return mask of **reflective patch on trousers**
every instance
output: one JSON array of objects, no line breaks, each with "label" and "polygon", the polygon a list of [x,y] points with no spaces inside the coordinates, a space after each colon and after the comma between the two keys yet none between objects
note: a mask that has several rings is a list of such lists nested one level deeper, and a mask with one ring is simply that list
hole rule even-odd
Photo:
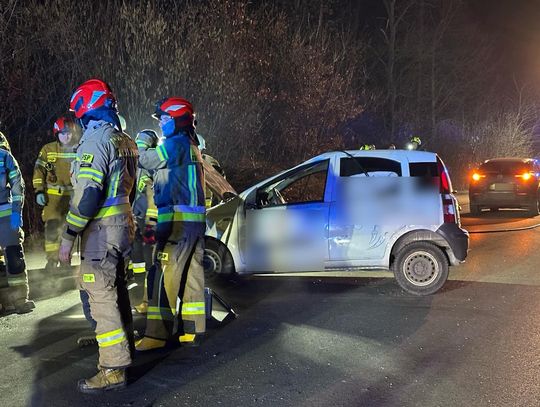
[{"label": "reflective patch on trousers", "polygon": [[94,283],[95,281],[95,275],[93,274],[83,274],[83,282],[88,283]]},{"label": "reflective patch on trousers", "polygon": [[99,347],[107,347],[115,345],[120,343],[125,340],[126,340],[126,336],[122,328],[115,330],[103,333],[103,334],[96,335],[97,342]]},{"label": "reflective patch on trousers", "polygon": [[157,260],[162,261],[168,261],[169,259],[169,254],[165,252],[158,252],[157,255]]}]

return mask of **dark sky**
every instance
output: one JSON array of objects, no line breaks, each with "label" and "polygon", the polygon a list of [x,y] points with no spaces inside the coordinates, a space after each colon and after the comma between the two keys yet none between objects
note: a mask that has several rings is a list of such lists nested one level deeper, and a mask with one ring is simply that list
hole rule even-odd
[{"label": "dark sky", "polygon": [[509,70],[515,72],[518,78],[534,84],[536,88],[540,89],[540,0],[495,0],[491,1],[483,0],[468,0],[468,4],[471,20],[477,22],[481,28],[493,38],[497,48],[506,60],[505,64]]}]

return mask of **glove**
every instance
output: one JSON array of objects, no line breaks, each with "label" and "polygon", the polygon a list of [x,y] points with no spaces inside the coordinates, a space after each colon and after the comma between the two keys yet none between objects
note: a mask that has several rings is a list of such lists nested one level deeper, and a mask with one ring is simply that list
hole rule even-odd
[{"label": "glove", "polygon": [[59,258],[60,262],[66,264],[70,264],[71,258],[71,252],[74,242],[74,241],[63,238],[62,237],[59,252]]},{"label": "glove", "polygon": [[143,239],[143,242],[148,245],[152,245],[156,243],[155,234],[154,228],[150,225],[146,225],[144,231],[142,235]]},{"label": "glove", "polygon": [[158,142],[158,138],[157,133],[151,130],[143,130],[137,134],[136,141],[137,146],[144,149],[149,148],[154,148],[156,147]]},{"label": "glove", "polygon": [[11,228],[14,230],[16,230],[22,227],[22,218],[21,213],[16,212],[12,212],[11,214],[10,221]]},{"label": "glove", "polygon": [[46,204],[46,198],[44,194],[45,193],[38,193],[36,196],[36,203],[41,206],[45,206]]}]

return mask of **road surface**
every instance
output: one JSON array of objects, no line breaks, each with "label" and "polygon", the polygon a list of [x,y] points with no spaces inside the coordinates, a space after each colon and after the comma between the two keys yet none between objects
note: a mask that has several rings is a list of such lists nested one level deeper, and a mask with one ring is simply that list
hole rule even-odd
[{"label": "road surface", "polygon": [[[130,384],[127,389],[94,396],[76,393],[77,379],[95,374],[96,348],[78,349],[76,338],[88,329],[81,312],[77,292],[70,291],[37,302],[37,309],[31,314],[0,317],[1,406],[322,406],[540,406],[540,253],[539,249],[540,228],[514,232],[471,235],[471,251],[465,265],[451,271],[451,279],[438,295],[420,298],[403,293],[387,273],[349,274],[345,277],[310,275],[299,277],[254,277],[223,288],[218,292],[233,305],[240,317],[227,323],[213,325],[200,348],[174,348],[148,355],[139,355],[129,372]],[[464,215],[462,221],[467,229],[479,231],[540,223],[540,218],[523,219],[518,211],[501,212],[474,218]],[[143,329],[144,320],[137,318],[137,329]]]}]

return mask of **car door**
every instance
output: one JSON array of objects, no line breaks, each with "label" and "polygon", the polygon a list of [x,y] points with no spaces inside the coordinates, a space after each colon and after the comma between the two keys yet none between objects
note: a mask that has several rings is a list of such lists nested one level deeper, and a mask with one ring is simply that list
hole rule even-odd
[{"label": "car door", "polygon": [[396,201],[399,196],[398,190],[401,186],[402,166],[400,160],[388,158],[369,156],[344,156],[339,159],[338,170],[329,216],[329,260],[328,267],[340,267],[375,266],[382,262],[389,239],[395,232],[396,225],[387,219],[395,213]]},{"label": "car door", "polygon": [[324,263],[328,258],[328,227],[329,205],[328,192],[329,160],[327,159],[298,167],[259,187],[256,192],[256,204],[246,208],[246,217],[243,241],[247,267],[252,272],[275,271],[279,272],[310,271],[324,270]]}]

